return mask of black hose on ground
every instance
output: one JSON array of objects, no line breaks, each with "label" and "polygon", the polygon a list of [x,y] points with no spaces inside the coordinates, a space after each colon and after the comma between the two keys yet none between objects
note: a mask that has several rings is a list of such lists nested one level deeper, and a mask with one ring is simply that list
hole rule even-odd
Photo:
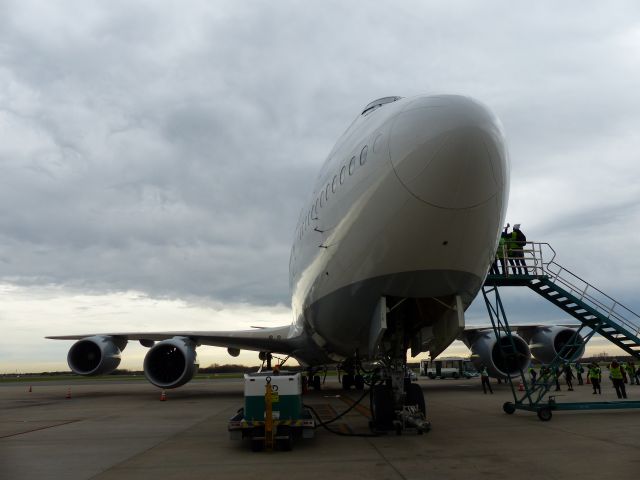
[{"label": "black hose on ground", "polygon": [[367,389],[362,396],[344,411],[338,415],[334,418],[325,422],[322,421],[317,413],[314,408],[308,405],[303,405],[304,407],[309,409],[313,414],[317,420],[317,424],[314,428],[322,427],[331,433],[341,436],[364,437],[377,437],[379,434],[372,433],[368,434],[362,433],[347,433],[331,429],[328,425],[336,421],[345,415],[358,405],[370,392]]}]

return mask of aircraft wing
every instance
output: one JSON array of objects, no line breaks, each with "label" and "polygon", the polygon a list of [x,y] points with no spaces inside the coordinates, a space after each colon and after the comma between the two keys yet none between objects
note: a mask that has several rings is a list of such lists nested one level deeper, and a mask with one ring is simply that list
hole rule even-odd
[{"label": "aircraft wing", "polygon": [[198,345],[205,345],[259,351],[268,351],[276,353],[290,354],[295,350],[296,342],[295,338],[289,338],[290,326],[259,328],[248,330],[224,331],[184,331],[162,332],[137,332],[121,333],[121,332],[57,336],[47,336],[46,339],[67,340],[79,340],[85,338],[97,336],[113,337],[122,340],[136,340],[148,347],[151,342],[166,340],[175,337],[188,337]]}]

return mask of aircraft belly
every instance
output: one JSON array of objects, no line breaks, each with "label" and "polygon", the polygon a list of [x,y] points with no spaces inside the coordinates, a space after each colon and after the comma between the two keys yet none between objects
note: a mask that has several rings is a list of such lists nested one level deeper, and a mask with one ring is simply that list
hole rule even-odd
[{"label": "aircraft belly", "polygon": [[305,318],[311,331],[315,333],[316,339],[325,342],[323,349],[329,352],[347,356],[352,355],[357,348],[364,356],[368,350],[369,330],[375,308],[381,296],[392,296],[418,298],[445,297],[457,294],[461,296],[463,307],[467,308],[481,286],[483,279],[470,273],[450,270],[424,270],[418,271],[404,272],[377,277],[354,283],[338,289],[314,302],[305,312]]}]

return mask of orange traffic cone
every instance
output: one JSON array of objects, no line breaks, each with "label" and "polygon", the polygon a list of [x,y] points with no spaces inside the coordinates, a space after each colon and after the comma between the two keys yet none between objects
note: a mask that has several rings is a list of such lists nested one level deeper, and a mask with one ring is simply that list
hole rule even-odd
[{"label": "orange traffic cone", "polygon": [[164,390],[163,389],[160,397],[160,401],[166,401],[166,394]]},{"label": "orange traffic cone", "polygon": [[525,389],[524,390],[524,385],[522,381],[519,383],[518,390],[520,391],[524,391]]},{"label": "orange traffic cone", "polygon": [[31,393],[32,391],[32,387],[30,384],[28,392]]},{"label": "orange traffic cone", "polygon": [[67,399],[71,399],[71,390],[69,386],[68,389],[68,390],[65,398]]}]

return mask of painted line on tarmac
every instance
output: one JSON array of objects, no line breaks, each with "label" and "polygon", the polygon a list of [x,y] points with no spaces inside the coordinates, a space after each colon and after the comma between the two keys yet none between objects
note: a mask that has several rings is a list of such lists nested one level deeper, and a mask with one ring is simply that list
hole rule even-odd
[{"label": "painted line on tarmac", "polygon": [[[367,418],[371,418],[371,413],[370,409],[366,407],[359,403],[359,404],[354,407],[354,409]],[[354,405],[355,401],[349,397],[343,395],[339,397],[343,402],[347,403],[347,405],[352,406]]]},{"label": "painted line on tarmac", "polygon": [[56,427],[73,423],[81,421],[80,419],[74,419],[76,420],[72,420],[64,422],[37,428],[21,432],[14,433],[9,435],[0,436],[0,439],[8,438],[29,433]]}]

